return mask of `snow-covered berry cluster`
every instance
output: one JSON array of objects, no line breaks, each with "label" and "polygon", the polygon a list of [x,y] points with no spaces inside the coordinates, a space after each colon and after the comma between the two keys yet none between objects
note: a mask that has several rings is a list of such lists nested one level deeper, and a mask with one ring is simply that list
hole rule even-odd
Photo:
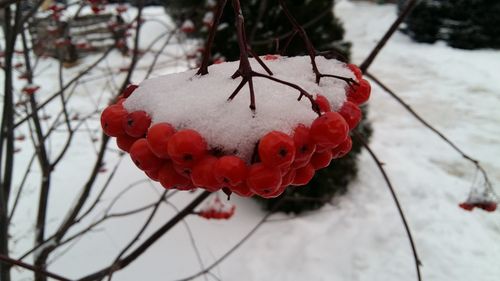
[{"label": "snow-covered berry cluster", "polygon": [[[295,123],[292,130],[287,132],[279,129],[269,130],[250,145],[254,147],[251,156],[246,158],[234,150],[229,150],[217,144],[209,142],[202,132],[191,127],[168,120],[162,120],[153,124],[151,116],[144,110],[127,110],[123,103],[138,89],[145,90],[135,85],[129,86],[120,97],[116,103],[106,108],[101,114],[101,124],[104,131],[108,136],[115,137],[119,148],[129,153],[134,163],[152,179],[160,182],[165,189],[190,190],[200,188],[213,192],[223,189],[227,193],[235,193],[244,197],[256,195],[266,198],[274,198],[283,193],[288,186],[299,186],[307,184],[313,177],[316,171],[329,165],[331,160],[345,156],[352,149],[352,141],[348,132],[356,127],[361,119],[361,112],[359,105],[367,101],[370,94],[370,84],[362,78],[358,68],[354,65],[342,66],[350,69],[356,78],[356,83],[346,88],[344,93],[346,101],[334,112],[330,102],[326,96],[317,94],[315,100],[320,113],[307,124]],[[134,94],[133,98],[137,101],[138,97]]]},{"label": "snow-covered berry cluster", "polygon": [[483,202],[464,202],[459,204],[459,207],[463,209],[468,211],[472,211],[474,208],[478,208],[488,212],[494,212],[497,208],[497,203],[493,201],[487,201]]},{"label": "snow-covered berry cluster", "polygon": [[202,217],[206,219],[214,219],[218,220],[225,219],[225,220],[229,219],[234,215],[236,207],[235,205],[224,203],[218,198],[220,197],[215,197],[212,201],[207,204],[203,209],[196,213],[201,217]]}]

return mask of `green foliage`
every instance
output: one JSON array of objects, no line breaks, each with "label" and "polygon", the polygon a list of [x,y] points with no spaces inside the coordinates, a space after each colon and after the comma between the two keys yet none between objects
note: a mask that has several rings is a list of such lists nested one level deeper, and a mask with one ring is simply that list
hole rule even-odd
[{"label": "green foliage", "polygon": [[[492,48],[500,48],[500,10],[500,1],[494,0],[428,0],[426,1],[420,1],[410,15],[405,21],[407,26],[407,32],[415,41],[432,43],[438,40],[445,40],[450,46],[465,49]],[[407,1],[401,1],[400,7]]]},{"label": "green foliage", "polygon": [[[360,144],[354,140],[353,149],[349,155],[343,158],[332,161],[330,166],[317,172],[314,178],[308,185],[301,187],[291,187],[287,189],[286,196],[293,198],[280,206],[279,211],[299,213],[305,211],[318,209],[330,200],[333,196],[345,192],[348,184],[357,174],[356,158],[361,149]],[[288,6],[291,12],[304,27],[310,39],[316,48],[321,51],[332,50],[348,59],[350,44],[342,40],[344,35],[344,30],[341,23],[333,13],[334,0],[287,0]],[[278,1],[263,1],[243,1],[242,6],[246,27],[246,33],[253,50],[260,54],[276,53],[276,38],[281,38],[280,44],[284,44],[286,40],[281,37],[292,31],[292,27],[278,5]],[[203,25],[203,17],[210,8],[205,5],[205,1],[197,0],[189,0],[185,1],[172,1],[166,9],[180,25],[184,20],[189,19],[195,24],[196,31],[190,35],[194,38],[204,40],[207,36],[208,28]],[[216,34],[213,51],[214,58],[222,56],[229,60],[238,60],[239,52],[234,25],[234,14],[229,0],[221,20],[221,26]],[[296,36],[287,49],[286,55],[297,55],[305,53],[305,48],[299,36]],[[371,128],[368,122],[363,119],[357,130],[368,139],[371,133]],[[267,209],[271,209],[277,199],[269,199],[256,198]]]}]

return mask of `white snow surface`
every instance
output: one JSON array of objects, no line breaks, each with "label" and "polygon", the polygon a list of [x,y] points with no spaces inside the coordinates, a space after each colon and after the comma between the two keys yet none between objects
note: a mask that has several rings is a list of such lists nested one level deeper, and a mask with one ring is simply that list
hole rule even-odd
[{"label": "white snow surface", "polygon": [[[208,275],[194,280],[227,280],[250,281],[266,280],[387,281],[416,280],[411,250],[400,219],[380,173],[367,152],[359,156],[359,176],[349,186],[347,194],[339,197],[319,211],[296,216],[280,214],[274,215],[247,241]],[[373,86],[368,117],[372,122],[374,133],[370,144],[384,165],[398,195],[409,222],[423,266],[423,281],[500,281],[500,212],[488,213],[478,210],[466,213],[456,205],[467,198],[476,171],[473,167],[411,116],[396,102],[378,87]],[[435,44],[418,44],[397,32],[375,60],[369,71],[389,86],[427,120],[468,153],[482,162],[498,194],[500,179],[500,76],[500,50],[481,50],[469,51],[450,48],[439,42]],[[158,241],[129,266],[113,275],[113,280],[124,281],[149,280],[175,280],[192,275],[224,254],[244,236],[265,214],[254,201],[234,196],[230,201],[237,205],[235,216],[229,221],[205,220],[192,215]],[[150,209],[130,217],[109,219],[86,235],[67,244],[50,257],[49,270],[71,279],[77,279],[111,264],[123,247],[132,240],[150,214]],[[68,237],[98,220],[111,203],[110,213],[119,213],[135,209],[156,201],[163,190],[159,184],[149,182],[127,156],[121,156],[111,142],[105,161],[106,173],[99,173],[97,183],[90,196],[92,202],[105,183],[115,163],[119,163],[116,173],[93,214],[71,229]],[[101,134],[97,116],[88,122],[89,130],[79,131],[67,155],[52,177],[47,218],[47,237],[55,231],[85,184],[96,157],[91,136],[97,137]],[[396,17],[396,6],[342,0],[337,2],[335,13],[343,20],[347,40],[353,42],[352,57],[354,62],[360,64]],[[115,73],[111,82],[104,79],[107,68],[114,69],[127,65],[129,61],[115,51],[105,62],[106,67],[87,76],[87,84],[75,92],[69,107],[70,113],[86,114],[95,110],[94,103],[102,109],[125,77],[125,73]],[[30,173],[11,227],[11,256],[18,257],[32,247],[41,173],[36,164]],[[195,194],[179,191],[159,208],[151,223],[138,241],[142,242],[191,200]],[[36,94],[42,101],[58,90],[57,63],[53,60],[40,60],[35,83],[42,87]],[[21,151],[15,155],[14,190],[17,190],[33,150],[32,145],[27,141],[15,141]],[[186,63],[171,60],[162,56],[152,76],[157,76],[186,70]],[[164,31],[164,25],[152,20],[144,24],[140,47],[145,47]],[[131,81],[141,82],[154,57],[149,52],[141,60]],[[81,66],[65,70],[66,82],[99,57],[95,55],[84,59]],[[56,138],[49,140],[51,156],[56,154],[66,141],[64,132],[57,132]],[[163,8],[148,8],[143,12],[147,18],[162,19],[167,26],[171,21],[165,20]],[[15,267],[12,280],[32,280],[32,273]],[[182,55],[185,45],[171,44],[166,53]],[[234,102],[243,102],[242,111],[248,111],[248,95],[241,93]],[[59,111],[59,102],[54,102],[47,109],[47,113]],[[29,137],[29,128],[24,126],[17,131]],[[133,19],[135,10],[131,8],[126,16]],[[25,82],[16,80],[16,88],[21,89]],[[113,204],[113,198],[123,192],[122,198]],[[262,99],[257,99],[257,111],[261,108]],[[32,255],[24,261],[33,263]]]},{"label": "white snow surface", "polygon": [[[190,128],[199,132],[212,148],[219,148],[228,153],[236,151],[237,155],[249,162],[251,158],[255,145],[262,136],[271,131],[276,130],[290,134],[299,123],[309,126],[318,115],[312,110],[310,99],[304,97],[298,102],[299,91],[289,86],[261,77],[253,77],[256,106],[255,114],[249,109],[250,101],[250,92],[247,83],[232,101],[226,100],[240,83],[242,78],[231,79],[231,75],[238,69],[239,61],[211,65],[208,75],[196,75],[197,69],[153,78],[142,82],[133,94],[125,101],[124,106],[128,111],[145,110],[152,118],[153,123],[168,122],[178,129]],[[339,109],[345,100],[346,82],[338,79],[324,77],[319,85],[315,83],[315,78],[309,56],[300,57],[280,57],[275,60],[263,60],[273,73],[274,77],[300,86],[315,98],[318,93],[324,96],[330,101],[333,110]],[[316,62],[321,73],[338,75],[350,78],[356,78],[343,62],[317,57]],[[262,73],[265,72],[255,59],[249,59],[254,70]]]}]

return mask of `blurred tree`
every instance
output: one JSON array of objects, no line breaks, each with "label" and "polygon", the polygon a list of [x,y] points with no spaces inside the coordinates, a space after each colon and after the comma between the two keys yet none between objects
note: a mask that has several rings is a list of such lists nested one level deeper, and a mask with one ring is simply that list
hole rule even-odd
[{"label": "blurred tree", "polygon": [[[412,13],[406,20],[406,33],[415,40],[419,42],[433,43],[438,40],[445,40],[450,46],[465,49],[490,48],[500,48],[500,17],[497,16],[500,12],[500,2],[495,0],[425,0],[419,2]],[[407,0],[399,0],[399,11],[406,4]]]}]

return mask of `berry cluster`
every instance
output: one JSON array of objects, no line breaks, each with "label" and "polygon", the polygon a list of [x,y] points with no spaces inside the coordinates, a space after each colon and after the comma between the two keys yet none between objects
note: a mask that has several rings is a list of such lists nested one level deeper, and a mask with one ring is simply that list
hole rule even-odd
[{"label": "berry cluster", "polygon": [[478,202],[474,203],[468,202],[464,202],[459,204],[459,207],[463,209],[468,211],[472,211],[475,208],[479,208],[485,211],[490,212],[494,212],[497,208],[497,203],[492,201],[487,201],[483,202]]},{"label": "berry cluster", "polygon": [[201,134],[191,129],[176,130],[174,126],[168,123],[157,123],[151,126],[151,118],[145,111],[128,112],[122,105],[138,86],[132,85],[127,88],[115,104],[109,106],[101,113],[101,124],[104,131],[108,136],[115,137],[119,148],[129,153],[134,163],[152,179],[160,182],[165,189],[191,190],[199,187],[214,192],[223,189],[227,194],[232,192],[245,197],[256,195],[266,198],[278,197],[289,186],[299,186],[307,184],[313,177],[316,170],[327,167],[331,160],[345,156],[352,149],[352,142],[348,132],[356,127],[361,119],[361,112],[359,105],[367,100],[370,94],[370,86],[366,80],[361,79],[361,74],[356,66],[350,65],[359,82],[349,88],[347,92],[347,100],[338,112],[332,112],[328,99],[318,94],[316,100],[322,114],[313,121],[310,127],[299,123],[290,135],[279,131],[268,132],[258,142],[250,164],[236,155],[221,155],[220,150],[211,150],[209,146]]},{"label": "berry cluster", "polygon": [[196,213],[201,217],[202,217],[206,219],[218,219],[216,220],[225,219],[230,219],[234,214],[236,209],[235,205],[231,205],[223,203],[218,197],[214,197],[216,198],[211,202],[202,210]]}]

